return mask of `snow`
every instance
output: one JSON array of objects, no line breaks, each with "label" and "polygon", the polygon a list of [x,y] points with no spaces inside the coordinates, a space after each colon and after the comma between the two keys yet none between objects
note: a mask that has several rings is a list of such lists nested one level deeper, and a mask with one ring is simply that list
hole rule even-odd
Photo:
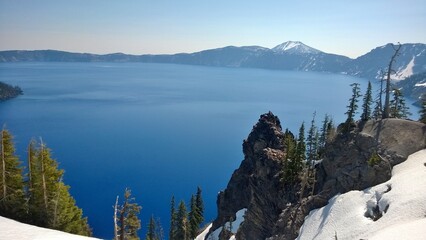
[{"label": "snow", "polygon": [[[241,224],[244,220],[244,216],[247,210],[248,209],[244,208],[237,211],[236,216],[236,218],[233,222],[232,220],[232,224],[230,222],[226,222],[224,226],[226,230],[227,229],[230,229],[230,231],[234,234],[236,234]],[[203,240],[210,229],[211,227],[211,223],[208,228],[208,231],[207,229],[204,231],[195,239],[193,240]],[[210,236],[214,237],[212,238],[215,239],[219,239],[219,235],[222,230],[222,227],[220,227],[214,231]],[[235,235],[232,235],[229,240],[235,240]],[[229,228],[232,226],[232,229]]]},{"label": "snow", "polygon": [[426,87],[426,82],[424,83],[417,83],[416,82],[415,87]]},{"label": "snow", "polygon": [[415,57],[413,55],[413,57],[410,62],[409,62],[405,68],[398,71],[397,72],[397,73],[391,75],[391,79],[399,81],[399,80],[403,80],[408,77],[412,75],[413,75],[413,68],[415,64],[414,61],[415,61]]},{"label": "snow", "polygon": [[276,52],[283,52],[302,53],[308,53],[315,54],[320,53],[320,51],[316,49],[310,47],[306,45],[299,41],[287,41],[273,48],[272,50]]},{"label": "snow", "polygon": [[212,224],[210,224],[201,232],[203,233],[199,233],[201,234],[197,236],[194,240],[204,240],[205,238],[212,226]]},{"label": "snow", "polygon": [[64,240],[85,240],[96,239],[72,234],[71,234],[55,230],[48,229],[34,226],[22,223],[6,218],[0,216],[0,240],[7,240],[11,239],[18,240],[35,240],[39,239],[48,240],[55,240],[59,239]]},{"label": "snow", "polygon": [[[392,177],[389,181],[361,191],[351,191],[344,194],[339,194],[329,200],[328,205],[310,212],[300,230],[300,236],[296,239],[334,239],[335,233],[339,239],[367,239],[371,240],[392,239],[425,239],[426,231],[426,148],[409,156],[406,161],[394,167],[392,173]],[[365,216],[374,212],[373,209],[383,215],[375,221]]]}]

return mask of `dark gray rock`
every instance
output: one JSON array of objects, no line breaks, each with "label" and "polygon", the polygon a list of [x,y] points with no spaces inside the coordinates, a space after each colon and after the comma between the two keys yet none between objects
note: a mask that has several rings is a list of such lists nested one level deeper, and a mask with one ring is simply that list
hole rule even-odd
[{"label": "dark gray rock", "polygon": [[[276,240],[281,239],[295,239],[304,220],[311,210],[324,206],[332,196],[352,190],[361,190],[386,181],[391,177],[391,171],[393,166],[405,160],[409,155],[426,147],[426,125],[418,122],[396,119],[388,119],[377,121],[358,122],[349,132],[339,132],[334,139],[328,143],[323,161],[315,166],[316,172],[315,191],[309,196],[300,199],[300,182],[293,185],[287,185],[280,182],[280,175],[282,167],[281,161],[286,153],[280,121],[271,113],[262,115],[250,134],[243,144],[243,149],[245,157],[240,166],[233,174],[226,189],[219,193],[217,202],[218,206],[218,217],[213,223],[212,232],[223,225],[231,219],[235,219],[235,213],[241,209],[247,208],[244,221],[236,234],[236,238],[245,240],[258,239]],[[373,164],[369,160],[372,155],[377,153],[381,159]]]}]

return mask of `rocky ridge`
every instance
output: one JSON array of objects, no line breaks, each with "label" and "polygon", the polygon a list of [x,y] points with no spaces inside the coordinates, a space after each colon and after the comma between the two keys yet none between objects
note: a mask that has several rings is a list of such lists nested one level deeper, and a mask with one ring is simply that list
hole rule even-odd
[{"label": "rocky ridge", "polygon": [[[227,222],[235,218],[235,213],[242,209],[247,208],[244,220],[237,232],[236,239],[267,239],[271,240],[294,239],[298,236],[298,232],[304,221],[305,216],[312,210],[326,205],[329,199],[338,193],[343,193],[353,190],[360,190],[389,180],[393,166],[404,161],[409,155],[426,147],[426,125],[418,122],[397,119],[373,120],[365,122],[360,122],[349,132],[338,131],[336,137],[327,144],[325,156],[321,162],[316,165],[315,185],[310,194],[306,194],[300,199],[301,183],[285,184],[280,181],[282,165],[282,160],[286,154],[286,148],[280,120],[270,112],[260,116],[259,120],[243,144],[244,159],[238,169],[234,171],[226,189],[219,193],[217,201],[218,209],[218,216],[210,230],[212,232],[222,226]],[[373,163],[369,162],[371,156],[376,154],[380,157],[379,161]],[[230,234],[223,230],[219,239],[228,239]]]}]

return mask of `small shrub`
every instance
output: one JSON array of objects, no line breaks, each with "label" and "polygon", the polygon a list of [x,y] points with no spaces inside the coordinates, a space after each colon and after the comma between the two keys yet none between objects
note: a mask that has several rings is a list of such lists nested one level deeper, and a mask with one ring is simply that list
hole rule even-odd
[{"label": "small shrub", "polygon": [[380,156],[375,152],[373,152],[368,161],[368,165],[370,166],[374,166],[378,164],[379,164],[379,163],[381,160]]}]

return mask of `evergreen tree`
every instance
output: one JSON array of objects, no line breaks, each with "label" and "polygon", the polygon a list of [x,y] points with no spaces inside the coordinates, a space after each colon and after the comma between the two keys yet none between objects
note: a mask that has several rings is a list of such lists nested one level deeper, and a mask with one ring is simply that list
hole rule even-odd
[{"label": "evergreen tree", "polygon": [[202,197],[202,191],[200,187],[197,187],[196,197],[195,199],[196,205],[198,212],[199,217],[198,221],[198,225],[200,225],[204,220],[204,205]]},{"label": "evergreen tree", "polygon": [[347,107],[348,110],[347,111],[345,114],[348,116],[346,121],[346,125],[347,129],[345,130],[349,130],[350,125],[353,124],[354,120],[354,117],[357,112],[359,99],[358,99],[361,95],[360,96],[360,91],[359,84],[357,83],[353,83],[350,85],[352,88],[352,96],[349,100],[349,104]]},{"label": "evergreen tree", "polygon": [[426,95],[422,102],[422,107],[420,111],[419,110],[420,117],[419,121],[426,124]]},{"label": "evergreen tree", "polygon": [[90,236],[91,232],[87,222],[87,218],[83,218],[81,209],[76,206],[75,201],[69,192],[69,186],[65,185],[62,180],[64,171],[58,169],[58,164],[50,155],[50,150],[41,141],[39,149],[34,149],[33,143],[30,143],[29,150],[30,171],[28,175],[31,176],[31,181],[27,181],[33,186],[28,186],[29,195],[28,204],[30,223],[40,226],[76,234]]},{"label": "evergreen tree", "polygon": [[318,132],[315,123],[316,112],[314,112],[313,116],[306,141],[307,151],[307,160],[309,164],[311,164],[313,160],[317,159],[318,155],[317,157],[318,149],[317,150],[318,142]]},{"label": "evergreen tree", "polygon": [[199,210],[196,203],[196,199],[194,195],[191,196],[190,205],[190,211],[188,214],[189,223],[188,228],[190,238],[193,239],[197,236],[200,221],[201,217],[199,214]]},{"label": "evergreen tree", "polygon": [[296,155],[296,148],[297,142],[295,139],[293,134],[287,129],[286,130],[284,134],[285,156],[283,163],[282,170],[282,176],[281,181],[285,183],[286,182],[293,182],[297,176],[298,172],[297,170]]},{"label": "evergreen tree", "polygon": [[15,154],[15,149],[12,136],[5,128],[1,132],[1,136],[0,150],[1,154],[0,167],[0,215],[17,220],[23,220],[25,215],[25,204],[24,183],[22,173],[22,169],[18,158]]},{"label": "evergreen tree", "polygon": [[391,74],[396,72],[394,71],[392,67],[394,62],[396,61],[396,57],[399,56],[399,52],[401,48],[402,44],[398,43],[398,47],[395,48],[393,44],[392,46],[394,50],[394,53],[391,58],[388,66],[387,73],[386,82],[385,99],[383,113],[382,119],[389,118],[390,116],[390,99],[391,85],[390,80],[391,82]]},{"label": "evergreen tree", "polygon": [[170,222],[170,227],[169,236],[169,240],[179,240],[176,238],[177,224],[177,219],[175,207],[175,199],[173,195],[171,199]]},{"label": "evergreen tree", "polygon": [[155,221],[153,216],[151,216],[148,227],[148,229],[145,240],[159,240],[158,236],[157,235],[156,225],[156,221]]},{"label": "evergreen tree", "polygon": [[394,89],[393,94],[393,100],[390,101],[390,110],[389,117],[397,118],[401,118],[406,119],[410,114],[408,111],[409,108],[406,106],[404,97],[402,93],[399,89]]},{"label": "evergreen tree", "polygon": [[141,227],[141,223],[138,217],[141,207],[135,202],[135,198],[131,197],[131,190],[126,188],[124,194],[124,199],[123,204],[119,207],[118,232],[120,240],[137,240],[139,239],[138,235],[138,231]]},{"label": "evergreen tree", "polygon": [[183,200],[179,203],[177,214],[176,212],[176,232],[175,239],[184,240],[188,240],[190,239],[189,232],[188,223],[186,206]]},{"label": "evergreen tree", "polygon": [[367,89],[363,99],[363,103],[362,107],[363,111],[361,117],[362,120],[365,121],[371,119],[371,113],[372,95],[372,88],[371,83],[369,80]]},{"label": "evergreen tree", "polygon": [[323,152],[322,151],[325,146],[327,139],[328,134],[327,130],[328,124],[330,120],[330,118],[328,114],[326,114],[322,123],[322,126],[320,130],[320,134],[318,143],[320,150],[319,152]]}]

